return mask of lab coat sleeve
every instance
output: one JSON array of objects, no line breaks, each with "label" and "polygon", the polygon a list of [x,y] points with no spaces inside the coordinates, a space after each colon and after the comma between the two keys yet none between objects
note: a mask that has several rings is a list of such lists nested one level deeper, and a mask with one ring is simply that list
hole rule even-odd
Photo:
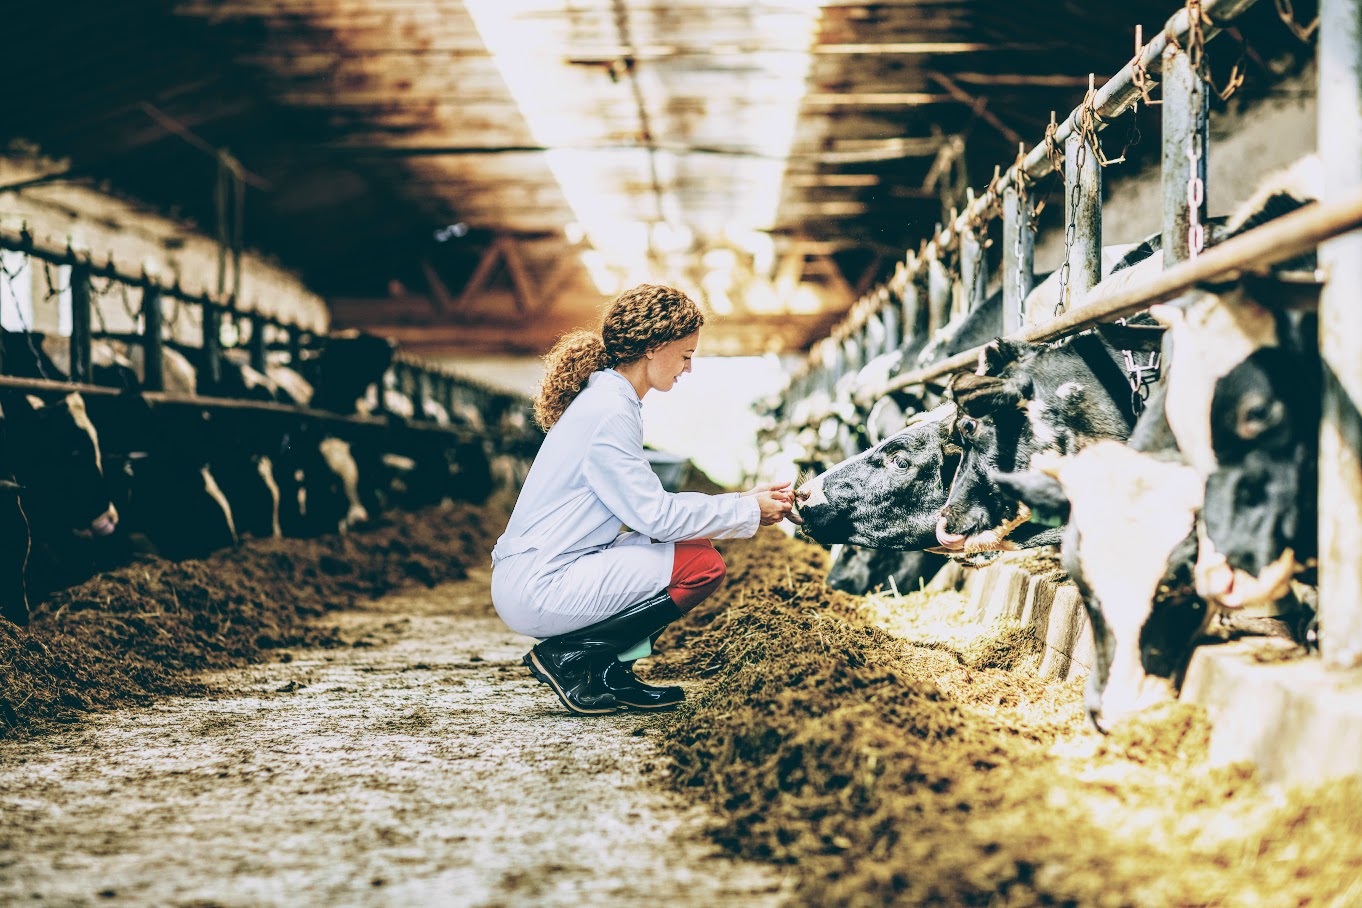
[{"label": "lab coat sleeve", "polygon": [[625,414],[612,414],[603,421],[588,446],[584,468],[585,480],[596,495],[627,526],[660,542],[673,542],[694,539],[716,539],[753,536],[760,525],[760,506],[754,497],[741,497],[734,494],[668,493],[643,454],[641,425]]}]

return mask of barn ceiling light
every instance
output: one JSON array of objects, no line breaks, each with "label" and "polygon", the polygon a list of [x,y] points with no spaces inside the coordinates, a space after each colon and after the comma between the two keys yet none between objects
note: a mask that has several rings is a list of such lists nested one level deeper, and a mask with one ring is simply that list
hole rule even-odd
[{"label": "barn ceiling light", "polygon": [[[774,246],[767,232],[773,228],[801,101],[805,94],[820,11],[818,0],[788,0],[755,7],[733,26],[732,0],[696,0],[682,23],[654,3],[622,3],[623,30],[615,14],[589,18],[573,14],[558,0],[463,0],[470,16],[562,191],[593,254],[582,259],[601,293],[638,275],[679,285],[708,271],[696,257],[708,250],[745,253],[749,272],[736,302],[769,297],[745,289],[750,280],[768,280],[774,261]],[[753,49],[740,68],[703,66],[658,52],[660,48],[700,46]],[[571,55],[585,44],[617,50],[612,58],[630,62],[612,84],[599,67],[581,66]],[[746,155],[692,155],[669,152],[666,146],[698,144],[741,148]],[[735,299],[708,299],[715,312],[735,306]],[[715,22],[726,22],[721,43],[714,42]],[[689,115],[683,119],[674,112],[683,100]],[[762,53],[760,48],[781,48],[781,53]]]}]

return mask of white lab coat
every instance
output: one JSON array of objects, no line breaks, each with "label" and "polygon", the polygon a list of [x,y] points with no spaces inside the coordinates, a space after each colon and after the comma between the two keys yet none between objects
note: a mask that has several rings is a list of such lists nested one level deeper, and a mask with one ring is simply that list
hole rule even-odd
[{"label": "white lab coat", "polygon": [[666,492],[643,454],[642,402],[628,379],[613,369],[591,374],[586,387],[549,431],[525,481],[506,530],[493,549],[492,599],[500,617],[515,631],[542,639],[586,627],[662,590],[670,583],[676,541],[753,536],[760,524],[760,506],[754,497]]}]

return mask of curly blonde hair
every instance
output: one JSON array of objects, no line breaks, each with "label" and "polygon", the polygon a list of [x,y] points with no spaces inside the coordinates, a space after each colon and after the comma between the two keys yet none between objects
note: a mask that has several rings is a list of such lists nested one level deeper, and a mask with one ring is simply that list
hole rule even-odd
[{"label": "curly blonde hair", "polygon": [[680,290],[665,286],[644,284],[625,291],[615,298],[605,315],[600,333],[581,329],[563,336],[545,357],[546,374],[534,404],[535,422],[546,432],[554,425],[585,386],[592,373],[634,362],[661,346],[694,333],[704,324],[704,317],[696,303]]}]

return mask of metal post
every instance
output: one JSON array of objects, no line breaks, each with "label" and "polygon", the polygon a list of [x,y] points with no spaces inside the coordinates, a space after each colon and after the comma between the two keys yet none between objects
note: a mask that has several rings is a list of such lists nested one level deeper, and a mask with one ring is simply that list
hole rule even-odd
[{"label": "metal post", "polygon": [[88,266],[79,264],[72,266],[70,279],[72,314],[72,333],[70,343],[70,379],[74,382],[89,382],[91,377],[91,363],[92,299],[90,283],[90,272]]},{"label": "metal post", "polygon": [[1165,269],[1192,256],[1193,247],[1198,254],[1204,246],[1204,227],[1206,212],[1205,189],[1206,184],[1210,90],[1194,69],[1188,55],[1175,45],[1165,49],[1163,60],[1162,148],[1162,235],[1163,265]]},{"label": "metal post", "polygon": [[144,372],[142,384],[146,390],[161,391],[164,387],[163,364],[163,315],[159,288],[149,285],[142,294],[141,307],[143,318],[142,344],[144,353]]},{"label": "metal post", "polygon": [[[1358,557],[1362,540],[1362,419],[1358,412],[1362,401],[1362,312],[1356,304],[1362,289],[1362,228],[1319,244],[1319,260],[1328,278],[1321,295],[1319,311],[1320,342],[1325,374],[1319,462],[1319,589],[1321,650],[1327,665],[1344,668],[1362,666],[1362,561]],[[1324,168],[1327,197],[1336,198],[1362,187],[1362,0],[1321,0],[1318,36],[1318,144]]]},{"label": "metal post", "polygon": [[908,277],[903,287],[901,309],[902,307],[903,335],[905,344],[917,338],[929,330],[928,325],[929,308],[922,304],[922,295],[917,272],[910,267]]},{"label": "metal post", "polygon": [[947,323],[949,316],[949,308],[952,295],[952,283],[944,265],[934,253],[927,259],[928,333],[933,335]]},{"label": "metal post", "polygon": [[286,325],[288,356],[288,362],[291,367],[296,369],[301,359],[302,343],[302,329],[294,324]]},{"label": "metal post", "polygon": [[883,352],[888,353],[898,348],[904,340],[902,319],[900,309],[893,304],[892,296],[886,288],[883,292],[883,297],[880,312],[880,317],[885,329],[885,335],[883,345]]},{"label": "metal post", "polygon": [[202,304],[202,333],[201,354],[197,379],[197,389],[200,394],[212,394],[221,386],[222,362],[221,338],[222,308],[205,300]]},{"label": "metal post", "polygon": [[1101,248],[1102,244],[1101,203],[1101,168],[1093,149],[1084,142],[1081,133],[1076,132],[1065,141],[1064,167],[1065,171],[1065,208],[1066,252],[1069,268],[1067,300],[1061,298],[1061,306],[1070,307],[1079,304],[1086,293],[1101,280]]},{"label": "metal post", "polygon": [[425,369],[411,368],[412,390],[411,396],[415,420],[423,420],[428,419],[425,404],[427,393],[427,373]]},{"label": "metal post", "polygon": [[966,229],[961,235],[960,244],[961,266],[961,279],[963,299],[963,313],[971,312],[984,301],[983,289],[986,277],[986,267],[982,243],[973,229]]},{"label": "metal post", "polygon": [[1009,186],[1004,192],[1003,256],[1003,334],[1009,335],[1019,331],[1025,320],[1024,304],[1033,286],[1035,230],[1028,211],[1023,210],[1024,199],[1014,186]]},{"label": "metal post", "polygon": [[258,314],[247,316],[247,320],[250,325],[250,334],[248,342],[248,352],[250,366],[259,372],[264,373],[266,369],[266,339],[265,335],[268,327],[268,322],[265,317]]}]

